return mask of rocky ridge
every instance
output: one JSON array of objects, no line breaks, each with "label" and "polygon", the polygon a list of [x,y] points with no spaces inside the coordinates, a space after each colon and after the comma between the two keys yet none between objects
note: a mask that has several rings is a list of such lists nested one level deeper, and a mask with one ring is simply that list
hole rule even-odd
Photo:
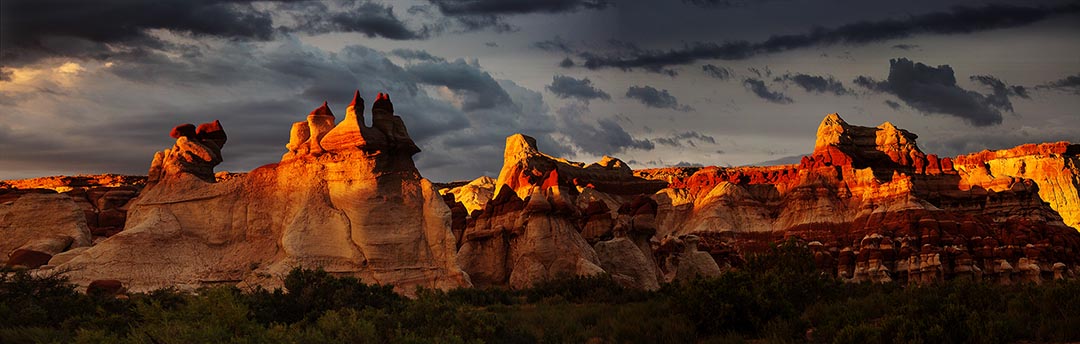
[{"label": "rocky ridge", "polygon": [[86,285],[96,280],[119,280],[128,290],[138,291],[170,286],[188,288],[217,284],[276,286],[283,274],[295,266],[320,267],[334,273],[355,275],[370,283],[394,284],[401,292],[411,292],[413,287],[447,288],[471,285],[468,277],[455,264],[454,239],[449,227],[450,212],[430,182],[420,176],[410,156],[418,152],[387,96],[380,93],[373,105],[373,127],[363,125],[363,100],[357,91],[343,121],[338,124],[327,103],[313,111],[305,121],[294,123],[287,152],[280,163],[263,166],[242,175],[214,175],[213,168],[222,161],[221,150],[228,141],[220,122],[177,126],[170,134],[177,140],[175,146],[155,154],[145,187],[129,205],[128,217],[123,231],[59,263],[55,268],[67,270],[73,282]]},{"label": "rocky ridge", "polygon": [[[532,138],[520,134],[508,137],[500,176],[450,184],[439,190],[419,174],[411,158],[418,150],[386,95],[380,93],[372,107],[372,126],[363,125],[363,100],[357,92],[340,123],[325,103],[293,126],[282,160],[244,174],[213,173],[227,139],[220,122],[177,126],[171,133],[177,144],[155,155],[146,183],[102,185],[112,177],[101,177],[99,183],[49,180],[0,182],[0,231],[15,233],[2,242],[8,265],[71,269],[74,282],[106,281],[140,291],[162,286],[194,287],[221,283],[272,286],[283,272],[294,266],[319,266],[334,273],[355,275],[368,282],[389,283],[408,293],[413,285],[440,288],[475,285],[521,287],[562,276],[607,273],[626,286],[650,290],[672,280],[716,275],[740,266],[743,258],[787,238],[809,245],[820,268],[848,281],[927,283],[943,279],[968,278],[1005,283],[1031,282],[1074,277],[1080,272],[1080,170],[1077,165],[1080,146],[1065,142],[1023,145],[1007,150],[981,152],[949,158],[925,153],[916,145],[917,136],[887,122],[877,127],[852,126],[834,113],[825,117],[818,129],[814,152],[795,164],[778,166],[667,168],[632,171],[624,162],[609,156],[589,165],[543,154]],[[120,233],[93,230],[112,208],[125,213]]]}]

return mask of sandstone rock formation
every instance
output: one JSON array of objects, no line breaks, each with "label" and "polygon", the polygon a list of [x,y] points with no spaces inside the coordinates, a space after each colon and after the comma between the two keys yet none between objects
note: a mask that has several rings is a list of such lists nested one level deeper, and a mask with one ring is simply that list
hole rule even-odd
[{"label": "sandstone rock formation", "polygon": [[91,235],[83,212],[70,197],[47,190],[20,190],[8,189],[0,191],[0,238],[0,265],[17,266],[36,268],[48,263],[53,256],[72,248],[89,246],[91,242]]},{"label": "sandstone rock formation", "polygon": [[515,192],[519,198],[525,198],[531,193],[533,187],[539,187],[544,190],[557,185],[579,188],[591,188],[602,192],[614,194],[630,194],[653,193],[666,186],[665,182],[648,180],[634,177],[631,168],[619,160],[608,156],[595,163],[587,165],[550,156],[541,152],[537,148],[535,139],[517,133],[507,138],[504,154],[504,163],[496,183],[496,194],[503,191],[502,186],[509,187],[505,191]]},{"label": "sandstone rock formation", "polygon": [[[109,174],[97,175],[60,176],[15,180],[0,181],[0,192],[7,195],[0,197],[13,200],[27,190],[36,189],[40,192],[51,190],[72,199],[85,215],[85,222],[95,240],[110,236],[120,231],[126,221],[127,203],[135,197],[145,184],[147,178],[143,176],[132,176]],[[35,222],[14,222],[7,225],[36,232],[51,231],[47,228],[35,229]]]},{"label": "sandstone rock formation", "polygon": [[671,182],[670,188],[657,193],[661,236],[701,235],[703,246],[715,249],[732,246],[749,253],[764,243],[792,236],[814,243],[817,265],[853,281],[902,281],[921,283],[962,276],[1001,281],[1037,281],[1054,278],[1056,265],[1074,275],[1077,271],[1080,238],[1075,221],[1080,170],[1076,166],[1080,146],[1061,143],[1022,146],[997,152],[983,152],[951,159],[923,153],[916,145],[916,135],[886,123],[876,127],[853,126],[833,113],[821,122],[814,152],[799,164],[767,167],[701,168],[692,172],[667,169],[638,171],[636,175]]},{"label": "sandstone rock formation", "polygon": [[[814,152],[795,165],[725,168],[670,168],[634,171],[633,175],[656,183],[633,179],[620,162],[610,157],[590,166],[541,154],[529,137],[517,135],[508,138],[503,167],[491,202],[474,218],[467,220],[459,259],[464,269],[484,284],[508,284],[516,252],[523,249],[514,240],[525,231],[523,224],[540,215],[522,210],[541,196],[550,203],[568,197],[575,207],[544,213],[545,219],[560,218],[559,226],[572,225],[576,233],[563,229],[553,240],[564,243],[561,249],[573,257],[599,256],[600,267],[624,284],[647,288],[652,285],[642,272],[627,268],[626,260],[638,261],[626,249],[630,241],[641,250],[658,281],[718,274],[721,266],[738,265],[743,254],[764,250],[776,241],[795,236],[812,245],[817,265],[850,281],[927,283],[946,278],[965,277],[1003,282],[1038,281],[1079,273],[1080,236],[1076,228],[1079,146],[1062,143],[1022,146],[1010,150],[947,158],[925,153],[916,145],[917,136],[887,122],[875,128],[850,125],[836,114],[830,114],[820,124]],[[462,188],[448,203],[466,201],[479,204],[482,200],[460,198]],[[577,244],[579,236],[595,248],[591,251]],[[689,250],[699,239],[702,252]],[[642,208],[642,196],[652,204]],[[565,273],[584,273],[567,267]]]},{"label": "sandstone rock formation", "polygon": [[482,176],[466,184],[452,188],[441,189],[439,194],[448,195],[452,195],[453,200],[457,202],[461,202],[466,211],[466,214],[470,214],[485,207],[487,202],[493,198],[496,184],[496,180],[486,176]]},{"label": "sandstone rock formation", "polygon": [[[526,287],[540,281],[571,275],[590,275],[605,272],[601,265],[605,263],[618,280],[627,285],[651,289],[657,287],[657,270],[646,238],[644,251],[633,238],[618,238],[619,242],[597,243],[605,255],[602,262],[597,252],[582,234],[583,210],[594,223],[584,226],[597,232],[594,242],[611,233],[619,221],[619,198],[628,193],[653,193],[667,184],[634,177],[629,167],[617,159],[606,157],[598,163],[587,165],[549,156],[539,151],[535,139],[518,134],[507,137],[504,165],[496,182],[497,187],[491,200],[467,223],[457,261],[477,285],[507,285],[515,288]],[[623,215],[621,231],[630,232],[635,229],[632,220],[634,212]],[[651,222],[640,220],[638,227],[649,227],[648,237],[655,231]],[[606,199],[613,207],[596,204]],[[655,207],[651,207],[650,219],[655,216]]]},{"label": "sandstone rock formation", "polygon": [[446,288],[472,285],[468,276],[455,265],[455,240],[450,231],[450,211],[430,182],[420,176],[410,157],[418,151],[385,95],[376,102],[373,127],[363,123],[363,100],[357,93],[342,122],[334,125],[334,115],[326,103],[307,116],[307,120],[293,125],[288,150],[279,163],[262,166],[244,175],[228,175],[219,182],[212,168],[222,161],[221,150],[227,139],[219,122],[197,126],[181,126],[173,130],[176,145],[155,155],[146,187],[129,206],[128,218],[123,231],[71,258],[58,268],[69,269],[73,281],[84,285],[96,280],[119,280],[128,290],[141,291],[168,286],[189,288],[217,284],[279,286],[281,277],[292,267],[321,267],[332,273],[356,275],[367,283],[395,284],[399,291],[411,292],[415,286]]},{"label": "sandstone rock formation", "polygon": [[1037,283],[1080,276],[1080,146],[1064,142],[1027,145],[946,158],[919,149],[916,135],[886,122],[876,128],[851,125],[834,113],[825,117],[818,129],[814,151],[797,164],[774,166],[665,168],[634,171],[612,156],[588,165],[543,154],[533,139],[523,135],[508,136],[501,175],[435,187],[418,173],[411,158],[418,150],[386,94],[379,94],[372,106],[372,126],[364,125],[364,103],[358,92],[340,124],[326,103],[292,126],[283,160],[245,173],[214,172],[227,138],[220,122],[174,127],[175,146],[156,154],[146,179],[116,176],[55,177],[0,182],[0,259],[2,264],[70,270],[72,281],[140,291],[166,286],[188,288],[216,284],[277,286],[283,273],[294,266],[321,267],[335,273],[355,275],[368,282],[394,284],[407,293],[415,286],[442,288],[472,285],[522,287],[561,276],[606,273],[621,285],[650,290],[672,280],[711,276],[741,267],[745,255],[764,251],[779,241],[795,238],[808,246],[818,267],[850,282],[932,283],[944,279],[963,278],[1001,283]]},{"label": "sandstone rock formation", "polygon": [[721,269],[714,259],[707,253],[698,250],[699,237],[692,235],[687,235],[684,240],[685,247],[679,258],[675,274],[675,279],[682,281],[690,280],[696,278],[718,277],[721,273]]}]

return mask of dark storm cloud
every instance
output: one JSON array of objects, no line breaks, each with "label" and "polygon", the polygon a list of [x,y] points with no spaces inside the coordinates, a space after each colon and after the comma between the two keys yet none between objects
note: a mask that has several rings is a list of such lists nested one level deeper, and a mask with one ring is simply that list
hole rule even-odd
[{"label": "dark storm cloud", "polygon": [[844,87],[843,83],[830,76],[820,76],[797,73],[792,74],[788,73],[777,79],[777,81],[789,81],[809,92],[818,93],[829,93],[840,96],[851,94],[851,90]]},{"label": "dark storm cloud", "polygon": [[465,15],[509,15],[539,13],[561,13],[577,11],[583,9],[600,10],[612,5],[612,2],[605,0],[428,0],[433,4],[437,6],[442,13],[452,16]]},{"label": "dark storm cloud", "polygon": [[[344,1],[339,3],[340,7],[330,8],[321,2],[262,1],[264,6],[257,7],[247,0],[195,0],[130,1],[122,0],[90,1],[42,0],[38,1],[0,1],[0,18],[4,28],[0,36],[4,48],[0,55],[5,64],[22,65],[44,57],[57,56],[103,59],[117,55],[122,51],[165,48],[170,45],[150,35],[147,30],[161,29],[179,33],[228,39],[266,41],[274,38],[277,33],[301,31],[307,33],[354,32],[373,37],[383,37],[391,39],[413,39],[426,37],[425,31],[413,31],[394,15],[391,7],[371,2]],[[275,25],[271,13],[292,18],[295,26]]]},{"label": "dark storm cloud", "polygon": [[445,62],[444,58],[432,55],[426,51],[422,50],[414,49],[393,49],[390,53],[393,55],[400,57],[407,60],[414,60],[432,62]]},{"label": "dark storm cloud", "polygon": [[714,137],[702,134],[695,131],[688,131],[684,132],[679,132],[667,137],[661,137],[652,139],[652,141],[658,144],[675,147],[683,147],[684,145],[688,145],[692,147],[697,147],[695,140],[706,143],[715,144],[716,142]]},{"label": "dark storm cloud", "polygon": [[734,75],[733,70],[729,68],[710,64],[706,64],[702,66],[702,68],[705,74],[714,78],[722,80],[727,80],[731,79]]},{"label": "dark storm cloud", "polygon": [[455,20],[468,31],[491,28],[499,32],[515,30],[517,28],[504,21],[505,16],[539,13],[555,14],[576,12],[582,10],[602,10],[614,5],[609,0],[429,0],[442,14]]},{"label": "dark storm cloud", "polygon": [[754,67],[750,67],[749,66],[748,71],[754,74],[759,78],[764,77],[771,77],[772,73],[771,69],[767,66],[766,66],[761,69],[759,69]]},{"label": "dark storm cloud", "polygon": [[2,69],[0,69],[0,82],[7,81],[12,81],[13,71]]},{"label": "dark storm cloud", "polygon": [[672,95],[665,89],[659,90],[650,86],[630,86],[625,95],[627,98],[636,99],[644,105],[648,107],[666,109],[672,109],[678,111],[688,112],[694,110],[689,106],[678,103],[677,98]]},{"label": "dark storm cloud", "polygon": [[712,9],[721,8],[746,7],[746,6],[777,1],[791,1],[789,0],[682,0],[682,2],[700,7]]},{"label": "dark storm cloud", "polygon": [[704,165],[700,163],[699,163],[681,161],[677,163],[672,167],[704,167]]},{"label": "dark storm cloud", "polygon": [[627,132],[615,121],[608,118],[600,119],[593,125],[582,120],[582,116],[589,111],[587,104],[574,102],[557,110],[555,116],[559,125],[559,131],[569,137],[583,138],[576,143],[580,151],[594,155],[609,155],[622,152],[631,149],[652,150],[656,146],[648,139],[636,139]]},{"label": "dark storm cloud", "polygon": [[1053,89],[1065,91],[1080,94],[1080,74],[1076,74],[1054,81],[1041,85],[1035,87],[1038,89]]},{"label": "dark storm cloud", "polygon": [[743,85],[759,98],[775,103],[784,104],[792,103],[792,99],[778,91],[773,91],[768,88],[762,80],[753,78],[748,78],[743,80]]},{"label": "dark storm cloud", "polygon": [[[544,103],[542,93],[527,89],[507,80],[498,80],[499,85],[508,93],[514,106],[504,106],[494,109],[477,111],[470,113],[470,126],[448,133],[426,144],[428,154],[418,155],[417,165],[426,176],[434,176],[440,180],[471,179],[480,174],[491,176],[497,176],[502,165],[504,143],[507,136],[517,133],[521,133],[535,138],[541,151],[555,156],[568,157],[573,155],[573,147],[552,138],[551,134],[556,133],[557,121]],[[570,144],[591,138],[582,138],[570,137]]]},{"label": "dark storm cloud", "polygon": [[533,46],[539,49],[550,52],[573,53],[577,51],[571,47],[569,42],[567,42],[559,36],[555,36],[554,38],[547,40],[535,42],[534,41]]},{"label": "dark storm cloud", "polygon": [[1062,126],[1056,126],[1045,128],[1023,126],[1017,127],[1004,126],[982,130],[949,132],[949,134],[920,144],[925,145],[924,150],[937,153],[941,156],[952,156],[981,151],[985,149],[994,150],[1011,148],[1022,144],[1063,141],[1080,142],[1080,133],[1074,127]]},{"label": "dark storm cloud", "polygon": [[559,67],[565,68],[569,68],[574,66],[575,65],[574,61],[570,58],[566,57],[559,63]]},{"label": "dark storm cloud", "polygon": [[898,45],[893,45],[892,48],[907,51],[913,50],[918,48],[919,46],[920,45],[910,44],[896,44]]},{"label": "dark storm cloud", "polygon": [[[553,154],[568,156],[572,149],[552,139],[557,122],[544,103],[539,92],[527,90],[508,81],[495,81],[476,64],[462,61],[422,64],[405,67],[394,64],[381,52],[362,46],[350,46],[331,53],[292,40],[267,48],[228,44],[212,45],[189,57],[172,57],[184,62],[149,65],[122,80],[107,75],[123,65],[80,76],[96,87],[73,95],[46,111],[34,106],[9,107],[0,103],[0,113],[18,116],[57,112],[70,119],[93,118],[80,126],[53,127],[47,121],[34,132],[6,132],[0,127],[0,149],[38,154],[3,154],[3,171],[60,171],[144,173],[155,150],[171,146],[167,130],[182,122],[200,123],[220,119],[230,136],[221,170],[245,170],[280,159],[291,123],[300,120],[325,99],[340,119],[355,87],[371,102],[376,92],[390,92],[398,114],[405,122],[411,135],[424,151],[416,157],[418,166],[435,166],[440,155],[454,154],[459,163],[424,172],[427,177],[443,179],[473,176],[481,169],[499,171],[503,138],[518,131],[534,136]],[[178,74],[206,74],[205,68],[222,74],[220,78],[238,80],[224,86],[213,80],[192,80],[178,85],[170,80],[149,79],[166,72]],[[444,86],[462,99],[461,110],[451,101],[431,97],[422,85]],[[171,103],[161,94],[209,94],[204,101]],[[115,98],[99,98],[108,88],[136,87],[140,91]],[[104,113],[84,111],[119,102],[125,105],[119,110]],[[97,132],[114,131],[107,143],[85,144],[99,139]],[[33,92],[35,103],[48,103],[47,94]],[[45,143],[25,139],[33,137],[49,138]],[[489,103],[475,103],[473,99],[496,100]],[[467,136],[483,137],[472,141]],[[453,147],[442,144],[453,141]]]},{"label": "dark storm cloud", "polygon": [[424,63],[410,66],[406,69],[422,83],[431,85],[444,86],[464,96],[463,110],[467,111],[482,109],[490,109],[500,105],[511,104],[509,95],[498,84],[489,73],[481,70],[461,59],[448,63]]},{"label": "dark storm cloud", "polygon": [[327,7],[323,2],[301,2],[301,11],[291,13],[299,23],[296,27],[286,29],[311,33],[352,32],[363,34],[368,37],[380,37],[397,40],[421,39],[429,36],[429,30],[426,26],[417,32],[411,29],[393,13],[393,7],[381,4],[367,1],[358,1],[347,0],[342,3],[342,8],[337,10]]},{"label": "dark storm cloud", "polygon": [[[1012,105],[1007,96],[1016,91],[1001,84],[999,89],[994,93],[986,95],[960,88],[957,83],[952,67],[945,65],[934,67],[902,58],[890,60],[890,71],[887,79],[879,82],[865,76],[858,77],[854,82],[873,91],[893,94],[911,108],[927,113],[943,114],[958,117],[975,126],[988,126],[1002,123],[1002,111],[1012,111]],[[985,84],[992,83],[1001,81],[991,77],[985,78],[975,77],[972,79]]]},{"label": "dark storm cloud", "polygon": [[564,99],[573,98],[588,102],[593,99],[610,100],[611,98],[609,94],[593,86],[591,81],[587,78],[577,79],[568,76],[558,75],[554,75],[552,83],[545,88],[554,94],[558,97]]},{"label": "dark storm cloud", "polygon": [[991,105],[1006,111],[1014,111],[1009,97],[1014,96],[1026,99],[1031,99],[1025,86],[1009,85],[997,78],[989,75],[976,75],[969,78],[973,81],[991,88],[992,92],[986,99]]},{"label": "dark storm cloud", "polygon": [[894,110],[899,110],[901,107],[902,106],[898,103],[894,101],[889,100],[885,100],[884,103],[889,107]]},{"label": "dark storm cloud", "polygon": [[1080,12],[1080,5],[1073,4],[1059,7],[1026,7],[1006,5],[989,5],[982,7],[956,7],[949,11],[915,15],[902,19],[893,19],[878,21],[863,21],[831,28],[816,28],[807,33],[773,36],[761,42],[735,41],[722,43],[706,42],[690,42],[679,48],[664,50],[625,49],[611,53],[584,52],[580,54],[585,60],[583,64],[588,69],[613,68],[628,70],[639,68],[647,71],[662,72],[669,66],[690,64],[703,59],[740,60],[760,54],[773,53],[816,46],[839,44],[859,45],[893,39],[904,38],[919,34],[963,34],[981,31],[1022,26],[1037,22],[1053,16]]}]

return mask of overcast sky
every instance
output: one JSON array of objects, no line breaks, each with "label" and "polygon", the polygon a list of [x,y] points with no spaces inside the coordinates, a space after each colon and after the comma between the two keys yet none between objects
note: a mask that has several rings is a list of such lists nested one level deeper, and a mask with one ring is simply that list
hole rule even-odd
[{"label": "overcast sky", "polygon": [[439,182],[498,174],[505,136],[520,132],[537,138],[542,151],[587,163],[609,154],[640,168],[693,164],[731,166],[789,161],[812,150],[817,125],[827,113],[837,112],[851,124],[875,126],[887,121],[916,133],[922,150],[945,156],[1028,143],[1080,139],[1080,3],[1053,1],[1009,2],[954,1],[752,0],[530,0],[306,1],[190,0],[137,1],[5,0],[0,3],[0,179],[107,172],[145,174],[155,151],[171,147],[168,131],[175,125],[220,120],[229,136],[220,170],[243,171],[280,160],[292,124],[326,100],[340,120],[355,88],[371,103],[378,92],[390,93],[396,110],[423,151],[415,157],[423,175]]}]

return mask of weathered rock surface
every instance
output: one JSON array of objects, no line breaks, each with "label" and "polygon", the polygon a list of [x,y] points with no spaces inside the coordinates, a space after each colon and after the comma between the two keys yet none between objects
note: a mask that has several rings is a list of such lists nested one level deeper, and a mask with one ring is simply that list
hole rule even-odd
[{"label": "weathered rock surface", "polygon": [[994,280],[1035,282],[1054,278],[1054,265],[1075,276],[1080,259],[1080,235],[1076,223],[1079,170],[1076,166],[1080,146],[1061,143],[1019,146],[1013,149],[946,158],[924,153],[916,146],[915,135],[887,123],[875,128],[849,125],[834,113],[826,117],[819,128],[815,151],[798,165],[725,168],[708,167],[691,170],[660,169],[635,172],[640,176],[668,181],[672,187],[657,194],[662,236],[700,235],[703,246],[715,249],[730,247],[749,253],[764,242],[792,236],[814,243],[818,265],[852,281],[904,281],[920,283],[961,276]]},{"label": "weathered rock surface", "polygon": [[[571,275],[590,275],[604,272],[601,260],[590,241],[603,248],[607,264],[620,283],[645,288],[656,288],[658,274],[646,239],[656,231],[651,221],[656,212],[653,205],[647,220],[638,220],[638,227],[648,227],[648,236],[643,240],[645,249],[631,237],[614,242],[597,242],[611,239],[612,230],[622,222],[621,230],[629,232],[638,229],[634,225],[636,207],[620,215],[621,195],[628,193],[652,193],[665,186],[666,182],[650,181],[635,177],[630,169],[618,159],[606,157],[598,163],[587,165],[552,157],[540,152],[534,139],[518,134],[507,138],[504,164],[492,199],[467,223],[457,261],[477,285],[506,285],[516,288],[527,287],[537,282]],[[614,257],[617,251],[636,256]],[[612,208],[596,202],[610,202]],[[595,232],[583,232],[583,226]]]},{"label": "weathered rock surface", "polygon": [[493,198],[496,184],[496,180],[486,176],[482,176],[466,184],[451,188],[440,189],[440,194],[447,195],[452,195],[454,201],[462,203],[466,211],[466,214],[470,214],[485,207],[487,202]]},{"label": "weathered rock surface", "polygon": [[681,255],[679,255],[674,280],[686,281],[698,278],[718,277],[722,272],[719,266],[713,258],[706,252],[698,251],[698,247],[699,238],[693,234],[685,237],[684,241],[685,247]]},{"label": "weathered rock surface", "polygon": [[599,258],[601,267],[617,282],[625,287],[644,290],[655,290],[660,288],[657,272],[653,267],[652,252],[644,252],[620,230],[613,239],[596,243],[595,249]]},{"label": "weathered rock surface", "polygon": [[372,106],[372,127],[364,125],[363,101],[358,93],[339,124],[327,103],[293,125],[283,159],[245,174],[214,172],[227,138],[220,122],[177,126],[172,132],[177,144],[155,156],[146,181],[124,176],[55,177],[0,182],[0,253],[8,265],[72,269],[72,280],[85,285],[97,280],[136,291],[168,286],[188,288],[220,283],[275,286],[284,272],[295,266],[321,267],[335,273],[355,275],[368,282],[390,283],[409,293],[414,285],[441,288],[472,285],[522,287],[561,276],[607,273],[624,286],[649,290],[673,280],[717,275],[743,264],[745,254],[764,251],[780,240],[795,238],[808,244],[819,267],[849,281],[927,283],[956,277],[1003,283],[1035,283],[1080,275],[1080,146],[1065,142],[1023,145],[1010,149],[944,158],[922,152],[916,143],[916,135],[887,123],[872,128],[848,124],[835,113],[826,117],[818,128],[814,152],[796,164],[776,166],[667,168],[633,171],[622,161],[609,157],[588,165],[543,154],[527,135],[508,136],[501,175],[435,187],[420,176],[410,157],[418,151],[387,95],[379,94]]},{"label": "weathered rock surface", "polygon": [[[718,274],[722,266],[739,265],[743,254],[767,249],[773,242],[794,236],[811,243],[819,267],[852,281],[927,283],[945,278],[966,277],[1004,282],[1021,281],[1035,282],[1077,274],[1080,261],[1080,236],[1077,232],[1077,158],[1080,146],[1063,143],[1021,146],[1014,149],[949,158],[923,153],[916,144],[917,136],[887,122],[877,127],[854,126],[832,113],[820,124],[814,152],[799,164],[763,167],[664,168],[631,172],[634,176],[655,181],[657,185],[629,178],[621,163],[612,158],[587,166],[542,154],[527,136],[510,136],[494,199],[466,229],[460,258],[463,268],[487,284],[505,284],[513,270],[505,259],[512,236],[522,232],[523,204],[547,190],[558,190],[575,205],[553,216],[569,219],[581,238],[592,245],[603,269],[628,285],[651,286],[640,271],[629,271],[612,252],[624,252],[628,240],[641,249],[659,281]],[[577,245],[565,245],[562,250],[578,256],[590,256],[594,253]],[[559,242],[577,242],[578,236],[563,230]],[[642,196],[648,196],[653,205],[634,212]],[[702,251],[686,249],[699,239]],[[628,238],[613,237],[621,228]],[[516,197],[501,195],[511,190]]]},{"label": "weathered rock surface", "polygon": [[0,191],[0,238],[0,264],[35,268],[45,264],[55,255],[72,248],[89,246],[91,242],[91,235],[83,212],[70,197],[47,190],[22,190],[9,189]]},{"label": "weathered rock surface", "polygon": [[506,190],[515,192],[519,198],[526,198],[532,191],[533,187],[540,187],[541,191],[557,185],[579,188],[592,188],[602,192],[614,194],[632,194],[653,193],[665,187],[668,183],[635,177],[631,169],[623,162],[615,158],[605,157],[599,162],[587,165],[544,154],[537,149],[535,139],[517,133],[507,138],[504,154],[504,163],[496,183],[496,194],[502,191],[502,186],[510,187]]},{"label": "weathered rock surface", "polygon": [[[127,203],[136,196],[145,184],[147,178],[143,176],[133,176],[109,174],[96,175],[60,176],[0,181],[0,204],[5,200],[13,200],[29,189],[51,190],[70,197],[82,211],[86,218],[85,223],[94,237],[108,237],[122,230],[126,221]],[[26,230],[34,230],[34,223],[19,223],[12,226],[30,227]],[[46,231],[49,229],[41,229],[35,231]]]},{"label": "weathered rock surface", "polygon": [[146,187],[131,204],[124,230],[58,266],[69,270],[72,281],[85,285],[97,280],[116,280],[132,292],[170,286],[189,288],[215,284],[279,286],[281,276],[293,267],[321,267],[333,273],[354,275],[369,283],[393,284],[402,292],[411,292],[415,286],[447,288],[471,285],[469,278],[455,263],[455,241],[450,229],[450,211],[430,182],[420,176],[410,157],[420,150],[408,138],[400,117],[394,116],[386,96],[373,127],[363,126],[363,101],[357,92],[353,105],[347,107],[345,121],[334,126],[334,116],[326,103],[293,126],[288,151],[279,163],[262,166],[244,175],[228,175],[219,182],[212,169],[220,162],[225,136],[219,122],[198,126],[193,136],[181,127],[175,146],[155,155]]}]

